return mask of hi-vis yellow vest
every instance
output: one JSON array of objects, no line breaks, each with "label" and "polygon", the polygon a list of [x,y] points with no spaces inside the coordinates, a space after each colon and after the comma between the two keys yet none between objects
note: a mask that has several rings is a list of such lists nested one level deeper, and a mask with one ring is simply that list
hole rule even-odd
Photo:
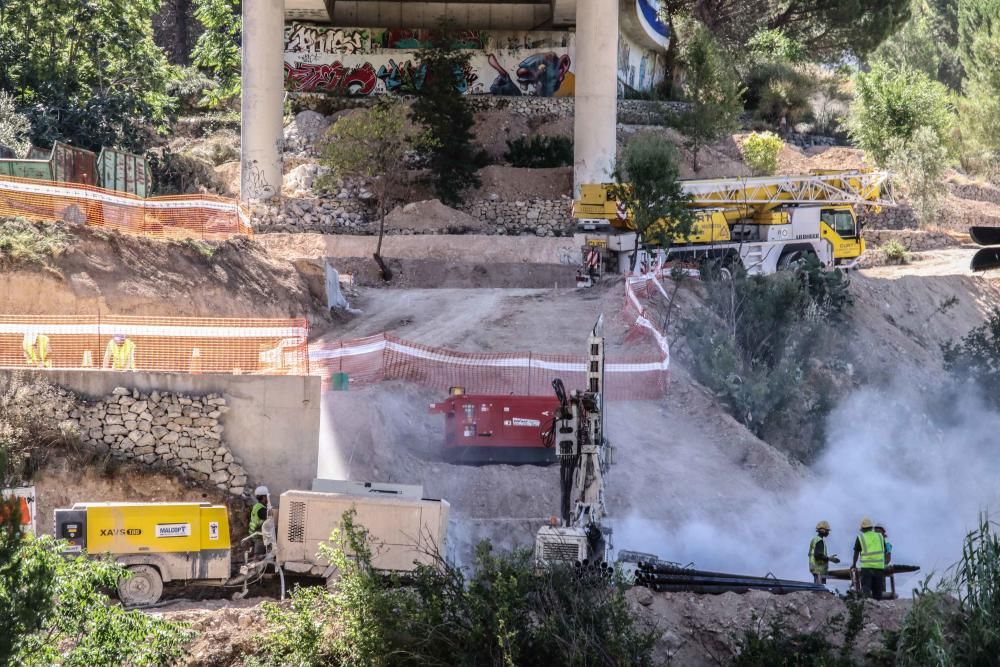
[{"label": "hi-vis yellow vest", "polygon": [[824,546],[823,553],[826,554],[826,547],[824,538],[817,535],[812,538],[809,548],[809,569],[811,573],[824,575],[828,573],[829,565],[827,561],[819,562],[815,560],[815,549],[817,542],[823,542]]},{"label": "hi-vis yellow vest", "polygon": [[885,546],[884,539],[881,534],[873,530],[861,532],[858,537],[861,546],[860,565],[862,569],[885,569]]},{"label": "hi-vis yellow vest", "polygon": [[28,345],[26,341],[23,344],[23,348],[30,361],[30,365],[34,366],[47,367],[51,366],[51,362],[48,357],[49,349],[49,338],[45,335],[38,335],[36,341],[36,345]]},{"label": "hi-vis yellow vest", "polygon": [[109,342],[109,349],[111,352],[111,368],[114,370],[128,370],[130,361],[134,348],[134,344],[130,339],[126,339],[120,347],[113,340]]}]

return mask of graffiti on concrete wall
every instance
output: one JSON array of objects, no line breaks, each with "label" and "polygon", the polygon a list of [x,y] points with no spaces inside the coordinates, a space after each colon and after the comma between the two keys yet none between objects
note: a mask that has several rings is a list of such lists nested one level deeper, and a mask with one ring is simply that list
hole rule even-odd
[{"label": "graffiti on concrete wall", "polygon": [[[384,48],[400,50],[415,50],[430,45],[431,30],[395,29],[383,30],[377,44]],[[488,42],[488,34],[482,30],[459,30],[450,35],[452,44],[455,48],[468,49],[486,49]]]},{"label": "graffiti on concrete wall", "polygon": [[299,91],[318,91],[356,96],[373,94],[378,84],[379,75],[368,62],[356,67],[349,66],[337,61],[327,64],[299,63],[294,67],[290,67],[286,61],[285,66],[286,88]]},{"label": "graffiti on concrete wall", "polygon": [[620,35],[618,43],[618,88],[619,96],[626,96],[627,92],[649,91],[663,79],[665,69],[662,56],[655,51],[641,47],[627,39],[624,35]]},{"label": "graffiti on concrete wall", "polygon": [[[417,63],[414,50],[427,44],[428,31],[340,28],[293,22],[285,31],[285,73],[286,89],[298,92],[320,92],[351,95],[410,94],[420,90],[426,78],[426,70]],[[469,66],[455,73],[456,86],[461,93],[544,97],[571,96],[575,93],[572,34],[567,32],[524,32],[490,33],[468,30],[454,33],[455,46],[471,50]]]},{"label": "graffiti on concrete wall", "polygon": [[368,30],[334,28],[303,23],[294,23],[285,30],[285,52],[294,54],[309,53],[347,54],[366,53],[370,51],[370,35]]}]

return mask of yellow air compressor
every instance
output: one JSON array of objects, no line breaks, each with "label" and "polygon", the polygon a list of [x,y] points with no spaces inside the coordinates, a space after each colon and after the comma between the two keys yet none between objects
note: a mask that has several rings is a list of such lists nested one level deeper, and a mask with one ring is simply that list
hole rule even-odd
[{"label": "yellow air compressor", "polygon": [[203,584],[222,584],[231,577],[231,547],[227,507],[204,503],[108,503],[78,503],[69,509],[56,509],[55,514],[55,536],[68,542],[68,552],[100,557],[109,554],[118,563],[130,570],[131,576],[120,581],[118,585],[119,598],[127,605],[149,605],[159,601],[165,582],[177,581],[184,582],[196,581]]}]

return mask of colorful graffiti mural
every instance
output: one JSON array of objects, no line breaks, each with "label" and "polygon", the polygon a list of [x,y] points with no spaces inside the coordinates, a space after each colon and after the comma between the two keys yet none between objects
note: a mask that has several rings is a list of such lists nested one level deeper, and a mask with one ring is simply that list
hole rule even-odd
[{"label": "colorful graffiti mural", "polygon": [[371,64],[367,63],[357,67],[346,66],[338,61],[328,64],[300,63],[293,68],[286,61],[285,66],[286,88],[291,91],[314,92],[325,92],[352,95],[370,95],[375,91],[380,74],[375,71]]},{"label": "colorful graffiti mural", "polygon": [[[297,92],[323,92],[348,95],[407,94],[419,91],[426,78],[426,71],[416,63],[414,51],[427,43],[428,31],[339,28],[301,23],[286,25],[285,70],[286,89]],[[455,42],[459,47],[473,50],[469,64],[463,71],[455,71],[456,86],[461,92],[472,94],[551,96],[572,96],[575,91],[575,75],[573,71],[573,35],[567,32],[533,32],[487,33],[480,31],[462,31],[455,34]]]}]

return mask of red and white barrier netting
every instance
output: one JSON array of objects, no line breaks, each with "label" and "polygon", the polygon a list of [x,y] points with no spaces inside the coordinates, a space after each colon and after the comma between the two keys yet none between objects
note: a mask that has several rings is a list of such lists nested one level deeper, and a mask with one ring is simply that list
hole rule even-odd
[{"label": "red and white barrier netting", "polygon": [[236,200],[206,195],[142,198],[129,194],[73,183],[61,183],[5,176],[0,176],[0,215],[59,221],[115,229],[121,232],[158,238],[191,238],[213,240],[225,240],[237,235],[252,235],[247,209]]},{"label": "red and white barrier netting", "polygon": [[[313,343],[310,347],[310,367],[328,381],[333,373],[347,373],[351,383],[366,384],[388,380],[405,380],[427,385],[444,391],[453,386],[463,386],[467,393],[489,394],[548,395],[552,393],[551,381],[558,376],[569,388],[586,386],[586,358],[582,355],[564,355],[525,353],[502,353],[480,354],[455,351],[407,341],[388,334],[380,334],[362,339]],[[606,396],[609,400],[654,399],[662,397],[666,389],[670,358],[667,340],[656,324],[647,318],[643,304],[648,288],[653,286],[664,289],[654,274],[625,278],[626,312],[636,328],[650,334],[661,352],[643,357],[619,358],[612,356],[606,361]]]}]

